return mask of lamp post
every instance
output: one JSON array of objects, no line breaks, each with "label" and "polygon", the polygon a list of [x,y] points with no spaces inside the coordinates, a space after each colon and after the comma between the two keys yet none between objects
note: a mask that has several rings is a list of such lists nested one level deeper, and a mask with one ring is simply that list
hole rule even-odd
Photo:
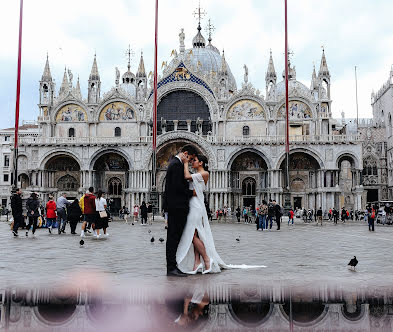
[{"label": "lamp post", "polygon": [[14,140],[14,146],[13,169],[13,176],[12,191],[15,192],[17,185],[18,180],[17,176],[18,170],[17,166],[18,158],[18,141],[19,119],[20,97],[20,88],[21,66],[22,44],[22,29],[23,7],[23,0],[20,0],[20,8],[19,27],[19,31],[18,54],[17,77],[16,100],[15,117]]}]

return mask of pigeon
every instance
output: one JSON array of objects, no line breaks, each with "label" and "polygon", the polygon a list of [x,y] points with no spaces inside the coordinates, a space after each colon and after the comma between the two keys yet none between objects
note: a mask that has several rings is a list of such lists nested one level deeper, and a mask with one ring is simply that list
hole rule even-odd
[{"label": "pigeon", "polygon": [[354,269],[355,269],[355,268],[358,263],[358,261],[355,255],[354,258],[352,258],[348,264],[348,266],[349,266]]},{"label": "pigeon", "polygon": [[165,241],[164,240],[163,238],[159,238],[159,240],[161,243]]},{"label": "pigeon", "polygon": [[148,231],[149,235],[151,232],[150,228]]},{"label": "pigeon", "polygon": [[82,238],[79,243],[80,243],[81,246],[85,245],[84,244],[84,240]]},{"label": "pigeon", "polygon": [[239,242],[240,242],[240,235],[237,239],[236,237],[236,241]]},{"label": "pigeon", "polygon": [[155,240],[153,236],[150,241],[151,241],[152,244]]}]

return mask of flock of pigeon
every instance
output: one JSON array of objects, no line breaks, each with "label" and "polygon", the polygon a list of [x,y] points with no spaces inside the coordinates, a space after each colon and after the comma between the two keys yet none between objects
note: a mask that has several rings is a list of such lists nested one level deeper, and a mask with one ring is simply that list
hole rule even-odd
[{"label": "flock of pigeon", "polygon": [[[348,264],[349,268],[354,271],[356,270],[356,267],[358,263],[356,256],[353,257]],[[85,242],[84,241],[82,238],[79,243],[81,247],[82,246],[83,246]],[[150,240],[151,243],[154,243],[155,241],[155,239],[153,235]],[[165,241],[164,238],[160,237],[159,240],[162,244]],[[240,234],[236,239],[237,242],[240,242]],[[151,230],[149,228],[148,233],[151,234]]]}]

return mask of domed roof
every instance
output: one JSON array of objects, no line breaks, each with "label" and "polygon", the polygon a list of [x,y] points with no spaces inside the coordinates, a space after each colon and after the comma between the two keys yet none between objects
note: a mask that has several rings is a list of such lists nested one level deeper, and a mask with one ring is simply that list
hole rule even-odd
[{"label": "domed roof", "polygon": [[122,77],[122,82],[125,83],[131,82],[135,81],[136,76],[129,70],[123,74]]},{"label": "domed roof", "polygon": [[[289,92],[289,96],[292,97],[302,97],[307,99],[311,101],[314,99],[312,95],[310,90],[302,83],[296,80],[289,80],[288,82]],[[282,81],[277,84],[275,88],[276,96],[276,100],[280,100],[285,97],[285,81]]]},{"label": "domed roof", "polygon": [[[198,68],[198,63],[200,63],[199,70],[204,74],[211,74],[212,71],[218,74],[222,67],[222,58],[217,49],[213,46],[214,47],[195,47],[191,49],[186,50],[185,53],[188,54],[192,51],[192,55],[190,58],[192,65],[196,68]],[[232,73],[228,64],[226,65],[229,79],[229,87],[232,91],[236,91],[236,81]]]},{"label": "domed roof", "polygon": [[[134,97],[136,97],[136,86],[132,83],[123,83],[119,86],[130,95]],[[124,78],[124,75],[123,76]]]}]

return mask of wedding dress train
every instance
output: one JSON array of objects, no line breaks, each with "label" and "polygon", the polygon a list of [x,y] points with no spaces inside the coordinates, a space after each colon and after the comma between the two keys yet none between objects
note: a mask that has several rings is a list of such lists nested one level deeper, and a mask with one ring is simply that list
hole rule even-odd
[{"label": "wedding dress train", "polygon": [[[234,265],[229,265],[224,262],[219,255],[216,250],[204,202],[204,195],[205,185],[203,177],[200,173],[190,175],[192,176],[192,181],[190,181],[190,189],[195,190],[196,196],[191,197],[189,204],[189,212],[184,230],[177,250],[176,257],[178,268],[183,272],[191,272],[194,266],[195,257],[194,252],[194,247],[192,242],[195,231],[196,230],[200,239],[204,244],[206,251],[208,257],[213,260],[210,273],[217,273],[221,272],[221,269],[227,269],[238,268],[243,269],[264,267],[266,266]],[[202,258],[201,257],[201,262],[205,265]]]}]

